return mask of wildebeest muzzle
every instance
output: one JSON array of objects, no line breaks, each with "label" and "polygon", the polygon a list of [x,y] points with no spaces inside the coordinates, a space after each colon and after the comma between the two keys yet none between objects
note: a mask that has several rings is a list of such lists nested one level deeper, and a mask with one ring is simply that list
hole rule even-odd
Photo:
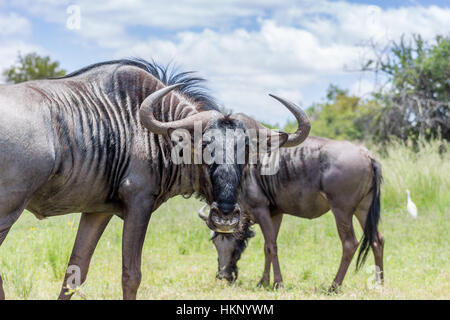
[{"label": "wildebeest muzzle", "polygon": [[220,205],[215,202],[214,201],[210,208],[209,214],[207,217],[204,212],[206,205],[199,211],[199,215],[206,223],[208,227],[212,230],[216,232],[223,233],[232,233],[236,231],[239,224],[241,210],[238,204],[231,205],[223,204]]}]

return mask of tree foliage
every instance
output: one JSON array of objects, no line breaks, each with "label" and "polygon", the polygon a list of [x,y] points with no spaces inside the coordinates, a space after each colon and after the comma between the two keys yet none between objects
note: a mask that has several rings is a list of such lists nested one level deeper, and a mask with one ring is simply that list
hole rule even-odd
[{"label": "tree foliage", "polygon": [[331,84],[327,91],[327,102],[314,104],[308,111],[313,123],[311,134],[336,139],[348,139],[355,140],[360,139],[362,134],[355,125],[354,121],[356,112],[358,111],[359,98],[353,96],[349,96],[347,91],[341,89]]},{"label": "tree foliage", "polygon": [[8,68],[3,71],[3,75],[5,76],[8,83],[18,83],[33,80],[64,76],[67,72],[59,67],[59,62],[55,61],[51,61],[50,56],[40,56],[36,53],[30,53],[23,56],[19,52],[16,64]]},{"label": "tree foliage", "polygon": [[392,42],[388,51],[384,54],[377,52],[378,61],[369,60],[364,67],[373,67],[372,71],[383,74],[388,80],[388,89],[381,92],[377,95],[382,107],[375,118],[376,122],[373,129],[375,138],[380,141],[386,141],[392,136],[405,140],[410,139],[416,141],[421,137],[428,139],[439,137],[450,140],[450,55],[450,37],[437,36],[433,44],[426,43],[419,35],[415,35],[408,41],[403,36],[399,42]]},{"label": "tree foliage", "polygon": [[[326,99],[325,103],[316,103],[307,109],[308,114],[312,123],[311,135],[320,136],[334,139],[361,140],[366,139],[371,132],[372,118],[373,109],[379,108],[377,104],[372,101],[364,101],[358,97],[350,95],[347,90],[342,89],[335,85],[331,84],[327,90]],[[296,127],[296,122],[288,122],[283,130],[289,132],[295,131]]]}]

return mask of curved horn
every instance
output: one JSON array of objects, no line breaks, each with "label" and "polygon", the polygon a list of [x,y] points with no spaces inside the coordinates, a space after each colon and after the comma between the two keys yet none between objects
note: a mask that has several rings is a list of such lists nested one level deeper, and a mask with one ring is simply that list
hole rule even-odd
[{"label": "curved horn", "polygon": [[164,96],[174,89],[184,84],[182,83],[178,83],[158,90],[148,96],[142,103],[140,109],[140,117],[143,124],[148,130],[156,134],[168,134],[169,130],[173,130],[183,128],[188,130],[193,129],[195,122],[200,121],[203,125],[212,120],[223,116],[220,112],[214,110],[197,113],[193,115],[180,120],[168,122],[162,122],[156,119],[154,115],[154,108]]},{"label": "curved horn", "polygon": [[150,131],[156,134],[163,134],[167,133],[168,127],[167,129],[167,124],[161,122],[155,119],[153,112],[154,108],[161,99],[167,94],[174,89],[182,85],[182,83],[178,83],[180,84],[175,84],[158,90],[149,95],[142,103],[140,109],[140,116],[141,120],[146,128]]},{"label": "curved horn", "polygon": [[298,128],[296,132],[288,135],[288,140],[280,147],[292,147],[296,146],[300,144],[308,137],[311,127],[310,121],[307,115],[302,108],[291,102],[279,97],[272,94],[268,95],[277,100],[283,104],[295,117],[298,123]]},{"label": "curved horn", "polygon": [[199,217],[203,220],[206,221],[208,220],[208,216],[204,213],[205,208],[209,205],[205,204],[198,212]]}]

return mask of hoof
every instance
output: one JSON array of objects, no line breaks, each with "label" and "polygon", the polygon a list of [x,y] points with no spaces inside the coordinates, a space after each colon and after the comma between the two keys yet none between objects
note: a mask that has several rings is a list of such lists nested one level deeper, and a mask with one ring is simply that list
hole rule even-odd
[{"label": "hoof", "polygon": [[338,284],[334,283],[333,283],[328,290],[327,293],[328,294],[330,295],[339,293],[339,290],[340,286]]},{"label": "hoof", "polygon": [[264,278],[260,280],[257,285],[258,288],[264,287],[265,288],[269,286],[269,279],[264,279]]},{"label": "hoof", "polygon": [[273,290],[278,290],[283,288],[284,287],[282,282],[274,282],[273,286]]}]

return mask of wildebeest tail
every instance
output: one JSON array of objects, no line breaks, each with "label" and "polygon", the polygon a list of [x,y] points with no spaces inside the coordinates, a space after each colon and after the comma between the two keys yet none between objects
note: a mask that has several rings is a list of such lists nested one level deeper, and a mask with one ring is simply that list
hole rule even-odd
[{"label": "wildebeest tail", "polygon": [[371,245],[374,241],[378,235],[378,225],[380,218],[380,188],[382,181],[382,175],[381,164],[371,157],[371,164],[373,172],[373,180],[372,184],[373,196],[372,202],[368,213],[364,228],[364,234],[362,238],[361,245],[359,249],[356,266],[357,270],[361,268],[365,261],[367,257]]}]

